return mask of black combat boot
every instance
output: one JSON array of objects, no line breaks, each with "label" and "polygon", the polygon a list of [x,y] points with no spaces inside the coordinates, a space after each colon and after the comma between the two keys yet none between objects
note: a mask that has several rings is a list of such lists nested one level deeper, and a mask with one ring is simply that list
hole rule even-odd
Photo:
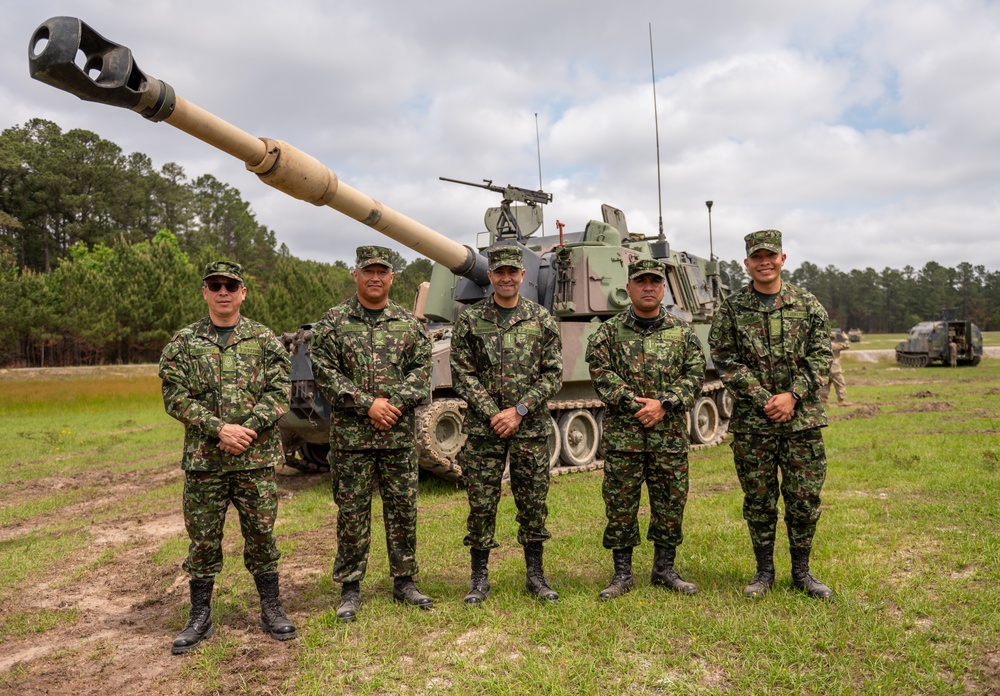
[{"label": "black combat boot", "polygon": [[172,654],[182,654],[197,646],[202,640],[211,637],[214,632],[211,615],[211,598],[215,579],[207,579],[191,578],[189,582],[191,607],[188,622],[172,644]]},{"label": "black combat boot", "polygon": [[677,592],[691,596],[697,592],[697,587],[692,583],[684,581],[673,567],[676,551],[676,547],[666,547],[656,545],[654,552],[654,561],[651,576],[651,584],[660,585]]},{"label": "black combat boot", "polygon": [[433,607],[433,600],[419,591],[414,581],[412,576],[398,576],[394,578],[392,594],[394,601],[419,607],[421,609],[428,610]]},{"label": "black combat boot", "polygon": [[745,588],[744,593],[747,598],[756,599],[763,598],[773,585],[775,578],[775,571],[773,561],[773,544],[764,546],[754,546],[754,553],[756,558],[757,570],[751,581]]},{"label": "black combat boot", "polygon": [[558,595],[548,584],[543,572],[543,542],[532,542],[523,546],[527,572],[526,577],[526,590],[540,599],[553,603],[558,602]]},{"label": "black combat boot", "polygon": [[488,565],[490,550],[471,548],[471,573],[470,588],[463,600],[466,604],[477,605],[485,601],[491,595],[491,589],[488,580]]},{"label": "black combat boot", "polygon": [[631,590],[634,586],[634,579],[632,571],[632,557],[633,551],[632,547],[620,549],[613,549],[614,573],[609,585],[599,593],[598,598],[602,601],[608,601],[623,595]]},{"label": "black combat boot", "polygon": [[805,591],[812,597],[820,599],[831,599],[834,592],[810,573],[809,566],[809,560],[811,549],[797,549],[790,549],[792,565],[792,585],[797,589]]},{"label": "black combat boot", "polygon": [[359,610],[362,603],[360,592],[360,583],[356,581],[352,582],[345,582],[342,587],[341,600],[336,612],[337,618],[344,622],[350,622],[355,620],[357,611]]},{"label": "black combat boot", "polygon": [[260,597],[261,615],[260,620],[262,628],[270,634],[275,640],[284,641],[295,639],[298,635],[294,626],[284,613],[279,597],[279,580],[277,572],[271,571],[254,576],[255,583]]}]

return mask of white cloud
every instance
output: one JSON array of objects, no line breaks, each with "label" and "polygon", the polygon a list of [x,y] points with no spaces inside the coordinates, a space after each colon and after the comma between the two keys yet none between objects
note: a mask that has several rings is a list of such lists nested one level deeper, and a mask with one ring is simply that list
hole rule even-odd
[{"label": "white cloud", "polygon": [[[802,261],[848,269],[972,261],[1000,270],[1000,242],[997,238],[1000,127],[994,115],[1000,105],[1000,6],[986,0],[776,0],[693,3],[647,0],[616,4],[514,0],[499,6],[448,0],[432,3],[290,0],[280,6],[258,0],[115,2],[93,0],[72,8],[105,37],[131,47],[141,68],[173,84],[183,96],[253,134],[284,139],[318,158],[354,187],[464,243],[472,243],[493,194],[438,181],[438,176],[534,187],[538,182],[537,117],[545,188],[556,196],[546,212],[550,232],[557,218],[578,230],[608,202],[625,210],[632,228],[655,232],[657,221],[656,159],[648,42],[651,22],[655,49],[665,225],[673,247],[708,254],[706,199],[713,199],[714,252],[724,259],[742,258],[742,235],[765,226],[784,229],[792,268]],[[60,0],[8,3],[0,41],[0,129],[42,116],[66,128],[87,128],[131,151],[147,152],[157,166],[176,160],[191,177],[208,172],[240,190],[258,216],[298,256],[322,260],[351,259],[354,245],[374,233],[335,213],[289,199],[260,184],[236,162],[168,126],[145,123],[137,115],[81,102],[27,78],[25,48],[32,30],[46,17],[68,13]]]}]

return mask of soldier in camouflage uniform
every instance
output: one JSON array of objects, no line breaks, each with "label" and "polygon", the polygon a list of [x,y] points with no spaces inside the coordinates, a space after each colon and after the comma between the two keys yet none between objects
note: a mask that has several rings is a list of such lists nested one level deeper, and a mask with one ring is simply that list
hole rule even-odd
[{"label": "soldier in camouflage uniform", "polygon": [[812,294],[781,281],[781,270],[785,260],[779,230],[765,230],[746,235],[746,263],[752,282],[726,299],[717,314],[710,333],[712,356],[724,383],[736,402],[729,426],[737,474],[744,492],[744,517],[748,524],[758,568],[744,594],[757,599],[768,592],[774,581],[773,557],[779,492],[783,499],[792,565],[792,585],[816,598],[829,599],[834,593],[809,572],[809,558],[820,509],[820,494],[826,473],[826,459],[821,429],[828,423],[818,394],[827,377],[832,355],[828,314]]},{"label": "soldier in camouflage uniform", "polygon": [[489,273],[494,295],[464,310],[455,324],[451,344],[451,368],[455,391],[469,404],[463,427],[469,438],[458,458],[467,487],[470,510],[464,544],[470,547],[472,567],[470,589],[464,600],[467,604],[480,604],[489,596],[488,565],[490,550],[498,545],[494,538],[502,475],[509,455],[511,489],[518,512],[518,542],[523,546],[527,570],[526,589],[541,600],[558,602],[558,594],[550,588],[543,572],[543,542],[552,536],[545,527],[549,481],[548,435],[553,431],[546,401],[560,389],[562,376],[561,338],[555,321],[545,308],[518,295],[525,274],[520,247],[511,245],[493,247],[488,251]]},{"label": "soldier in camouflage uniform", "polygon": [[850,349],[850,343],[848,337],[841,332],[831,332],[831,341],[832,357],[828,379],[820,391],[820,399],[825,406],[828,402],[828,397],[832,385],[835,389],[838,399],[838,405],[842,407],[848,407],[853,405],[847,400],[846,385],[841,360],[841,351]]},{"label": "soldier in camouflage uniform", "polygon": [[685,419],[703,385],[706,361],[699,341],[690,324],[665,312],[661,304],[664,296],[666,277],[663,265],[657,260],[643,259],[630,264],[626,288],[632,304],[628,310],[605,322],[590,338],[586,355],[595,389],[605,405],[603,440],[605,451],[603,493],[608,520],[602,544],[613,552],[614,574],[609,585],[598,594],[603,602],[620,596],[633,588],[632,551],[640,542],[638,515],[643,480],[649,491],[650,521],[647,538],[654,543],[654,561],[651,582],[685,594],[697,593],[695,584],[684,581],[673,567],[677,548],[682,541],[682,518],[688,490],[688,436]]},{"label": "soldier in camouflage uniform", "polygon": [[226,512],[230,503],[238,510],[244,542],[244,563],[254,578],[260,597],[262,626],[276,640],[296,639],[297,632],[280,605],[277,566],[280,555],[273,534],[278,498],[274,468],[283,458],[280,440],[275,424],[288,408],[290,356],[270,329],[240,315],[240,307],[247,294],[241,265],[220,260],[206,265],[202,289],[209,316],[177,332],[164,349],[158,367],[166,413],[185,424],[183,513],[191,545],[183,569],[190,574],[191,611],[188,623],[172,645],[173,654],[182,654],[212,635],[211,600],[215,577],[223,567],[222,539]]},{"label": "soldier in camouflage uniform", "polygon": [[371,537],[371,507],[374,490],[380,491],[394,600],[430,610],[434,602],[419,591],[412,577],[417,574],[416,537],[418,466],[414,437],[414,409],[430,397],[431,343],[424,327],[405,309],[388,298],[394,275],[388,249],[376,246],[358,246],[354,272],[357,294],[331,310],[313,328],[311,352],[315,380],[331,405],[329,459],[334,497],[338,506],[337,549],[332,580],[342,584],[341,601],[336,614],[341,621],[353,621],[361,605],[360,582],[365,578]]}]

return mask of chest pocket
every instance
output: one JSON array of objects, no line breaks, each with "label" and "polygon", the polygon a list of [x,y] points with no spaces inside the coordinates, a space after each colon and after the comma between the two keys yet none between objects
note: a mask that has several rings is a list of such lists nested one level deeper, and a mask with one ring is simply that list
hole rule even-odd
[{"label": "chest pocket", "polygon": [[[759,314],[737,316],[737,327],[741,343],[749,353],[761,358],[766,357],[769,353],[767,330],[771,327]],[[779,332],[780,330],[780,317],[779,319]]]},{"label": "chest pocket", "polygon": [[515,350],[520,349],[525,351],[535,347],[541,339],[542,332],[540,327],[530,324],[522,324],[517,325],[503,335],[503,346],[504,350]]},{"label": "chest pocket", "polygon": [[193,395],[198,395],[215,389],[219,382],[220,349],[213,345],[191,348],[190,353],[194,370],[191,376],[191,388]]},{"label": "chest pocket", "polygon": [[500,351],[506,338],[505,334],[502,338],[499,327],[491,322],[478,319],[472,329],[472,334],[477,340],[473,342],[473,350],[478,353],[477,360],[481,361],[485,360],[489,365],[497,365],[500,360]]}]

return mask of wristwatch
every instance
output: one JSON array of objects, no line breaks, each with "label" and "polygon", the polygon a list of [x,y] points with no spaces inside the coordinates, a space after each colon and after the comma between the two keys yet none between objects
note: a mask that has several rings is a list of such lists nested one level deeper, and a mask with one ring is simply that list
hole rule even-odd
[{"label": "wristwatch", "polygon": [[518,403],[515,409],[517,414],[523,418],[527,416],[529,412],[527,407],[522,403]]},{"label": "wristwatch", "polygon": [[791,393],[796,402],[801,401],[801,396],[794,391],[789,392]]},{"label": "wristwatch", "polygon": [[672,407],[672,403],[668,397],[664,397],[659,399],[661,406],[665,411],[669,411]]}]

